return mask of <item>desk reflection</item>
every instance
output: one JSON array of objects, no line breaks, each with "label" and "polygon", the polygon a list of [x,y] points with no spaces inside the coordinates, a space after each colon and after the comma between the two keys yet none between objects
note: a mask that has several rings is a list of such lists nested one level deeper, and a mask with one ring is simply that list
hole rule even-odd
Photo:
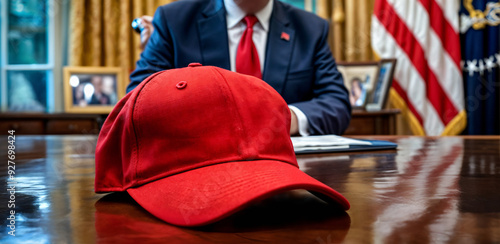
[{"label": "desk reflection", "polygon": [[[8,191],[0,192],[0,206],[4,227],[0,243],[25,243],[30,241],[40,243],[129,243],[136,242],[231,243],[259,242],[325,243],[500,243],[500,195],[497,190],[500,185],[500,137],[445,137],[439,138],[417,137],[390,137],[378,138],[398,142],[398,150],[307,155],[298,156],[299,165],[303,171],[344,194],[351,202],[351,209],[346,212],[334,212],[328,205],[309,194],[300,191],[282,195],[259,203],[218,223],[200,228],[181,228],[164,223],[142,209],[125,193],[98,195],[93,192],[95,136],[17,136],[16,141],[16,237],[7,235]],[[7,170],[0,172],[0,179],[7,189]],[[0,147],[8,148],[5,136]],[[7,152],[3,150],[0,157],[7,158]]]},{"label": "desk reflection", "polygon": [[222,243],[246,243],[250,242],[285,243],[295,239],[294,243],[309,243],[315,240],[321,241],[322,239],[339,243],[344,239],[349,229],[350,223],[349,215],[345,212],[336,212],[325,203],[311,195],[300,196],[282,195],[269,199],[254,205],[230,217],[211,225],[195,228],[181,228],[167,224],[151,215],[141,207],[126,193],[113,193],[105,196],[96,202],[95,223],[98,243],[121,243],[124,239],[131,242],[147,240],[168,243],[201,243],[205,242]]}]

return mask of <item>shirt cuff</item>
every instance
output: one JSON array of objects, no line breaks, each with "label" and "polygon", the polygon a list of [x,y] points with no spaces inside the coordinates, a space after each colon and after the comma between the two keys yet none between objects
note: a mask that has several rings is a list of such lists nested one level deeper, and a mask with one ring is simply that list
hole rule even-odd
[{"label": "shirt cuff", "polygon": [[294,106],[290,105],[288,107],[294,112],[296,116],[298,121],[298,125],[299,133],[301,136],[309,136],[309,129],[308,120],[306,116],[301,110]]}]

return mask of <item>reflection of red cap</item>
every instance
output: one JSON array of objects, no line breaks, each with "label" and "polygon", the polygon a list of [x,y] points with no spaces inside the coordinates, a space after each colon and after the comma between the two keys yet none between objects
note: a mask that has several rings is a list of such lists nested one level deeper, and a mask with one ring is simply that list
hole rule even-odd
[{"label": "reflection of red cap", "polygon": [[286,103],[276,91],[261,80],[214,67],[195,65],[185,68],[158,72],[144,81],[116,105],[104,124],[99,137],[96,152],[96,167],[95,192],[126,191],[145,209],[163,221],[182,226],[199,226],[217,221],[243,208],[253,202],[290,189],[305,189],[325,195],[341,205],[344,210],[349,209],[349,203],[342,195],[299,170],[289,135],[290,113]]},{"label": "reflection of red cap", "polygon": [[295,192],[287,192],[276,196],[266,199],[214,224],[189,230],[166,224],[149,214],[143,209],[126,193],[111,193],[98,200],[95,205],[95,228],[97,236],[96,243],[227,243],[247,243],[251,240],[260,240],[267,243],[304,243],[308,242],[331,243],[342,243],[350,229],[350,216],[345,212],[341,212],[325,203],[306,194],[302,195]]}]

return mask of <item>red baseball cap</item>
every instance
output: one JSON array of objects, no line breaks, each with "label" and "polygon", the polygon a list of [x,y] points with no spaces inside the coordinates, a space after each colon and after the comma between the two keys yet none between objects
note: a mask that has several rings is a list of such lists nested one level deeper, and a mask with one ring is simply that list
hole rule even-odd
[{"label": "red baseball cap", "polygon": [[95,189],[97,193],[126,191],[147,211],[166,222],[181,226],[197,226],[209,224],[226,217],[255,202],[282,192],[295,189],[307,189],[345,210],[349,209],[349,203],[341,194],[299,170],[289,135],[290,121],[290,112],[286,103],[274,89],[260,79],[214,67],[192,64],[185,68],[162,71],[150,76],[117,104],[106,120],[99,135],[96,151],[96,166]]}]

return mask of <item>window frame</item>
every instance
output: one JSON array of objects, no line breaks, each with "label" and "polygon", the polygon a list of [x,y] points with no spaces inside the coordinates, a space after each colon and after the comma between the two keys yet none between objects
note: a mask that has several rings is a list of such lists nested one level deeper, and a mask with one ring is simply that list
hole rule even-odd
[{"label": "window frame", "polygon": [[47,71],[46,83],[46,98],[47,96],[45,112],[54,112],[54,103],[55,99],[54,94],[54,85],[55,59],[54,44],[55,38],[54,27],[54,19],[56,7],[53,0],[45,0],[47,5],[47,12],[45,13],[47,18],[47,64],[8,64],[8,57],[7,46],[8,38],[8,31],[7,31],[9,22],[8,5],[11,1],[1,1],[0,4],[1,19],[0,50],[0,92],[1,90],[0,98],[0,112],[9,112],[8,103],[8,96],[7,73],[10,71]]}]

